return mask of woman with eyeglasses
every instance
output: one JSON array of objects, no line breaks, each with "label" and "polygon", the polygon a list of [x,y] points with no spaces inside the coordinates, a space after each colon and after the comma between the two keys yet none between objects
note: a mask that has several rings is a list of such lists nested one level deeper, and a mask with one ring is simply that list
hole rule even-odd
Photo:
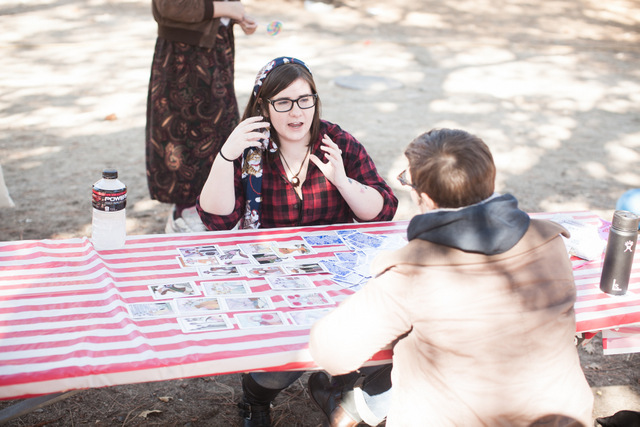
[{"label": "woman with eyeglasses", "polygon": [[346,223],[356,221],[384,221],[393,219],[398,203],[392,191],[378,173],[372,160],[361,143],[337,125],[320,119],[321,104],[311,72],[303,62],[297,59],[280,57],[269,62],[259,73],[241,122],[228,138],[214,162],[199,199],[198,210],[204,224],[211,230],[225,230],[235,228],[266,228]]},{"label": "woman with eyeglasses", "polygon": [[[354,222],[392,220],[397,208],[398,200],[378,173],[372,160],[361,143],[337,125],[320,119],[320,101],[311,72],[303,62],[294,58],[279,57],[271,61],[258,73],[253,90],[241,122],[231,134],[216,157],[197,204],[197,209],[204,224],[211,230],[225,230],[235,228],[267,228],[334,224]],[[243,400],[240,404],[245,427],[271,426],[270,405],[280,392],[298,379],[304,372],[267,372],[244,374],[242,378]],[[349,376],[342,379],[343,387],[349,388],[358,377]],[[358,424],[350,418],[348,426]],[[388,372],[379,376],[388,378]]]}]

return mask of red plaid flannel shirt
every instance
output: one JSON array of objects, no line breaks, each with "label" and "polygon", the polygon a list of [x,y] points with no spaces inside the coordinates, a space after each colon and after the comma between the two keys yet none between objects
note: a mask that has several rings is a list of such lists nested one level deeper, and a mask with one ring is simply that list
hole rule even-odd
[{"label": "red plaid flannel shirt", "polygon": [[[268,228],[336,224],[352,222],[357,219],[335,186],[328,181],[320,170],[310,161],[307,176],[301,187],[303,196],[302,201],[288,180],[279,156],[270,156],[265,158],[262,182],[261,228]],[[326,121],[322,121],[318,140],[313,144],[312,152],[322,160],[325,153],[320,149],[322,136],[326,133],[342,150],[343,161],[347,176],[380,192],[384,200],[382,211],[372,221],[391,221],[397,209],[398,201],[391,189],[378,173],[374,164],[362,144],[338,126]],[[214,215],[203,211],[198,200],[197,209],[204,224],[211,230],[231,230],[245,214],[245,197],[241,179],[240,159],[235,161],[235,186],[236,200],[233,213],[227,216]]]}]

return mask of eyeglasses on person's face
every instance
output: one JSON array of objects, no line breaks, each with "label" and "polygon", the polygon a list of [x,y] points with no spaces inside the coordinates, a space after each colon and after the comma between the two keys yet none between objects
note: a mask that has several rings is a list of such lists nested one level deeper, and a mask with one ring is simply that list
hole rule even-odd
[{"label": "eyeglasses on person's face", "polygon": [[398,181],[404,186],[408,186],[414,189],[415,189],[415,186],[410,182],[409,177],[409,173],[408,169],[404,169],[397,177]]},{"label": "eyeglasses on person's face", "polygon": [[317,102],[317,94],[312,94],[308,95],[304,95],[296,99],[283,98],[271,100],[267,100],[274,108],[276,112],[286,112],[290,111],[293,107],[294,103],[296,103],[300,109],[309,109],[315,106]]}]

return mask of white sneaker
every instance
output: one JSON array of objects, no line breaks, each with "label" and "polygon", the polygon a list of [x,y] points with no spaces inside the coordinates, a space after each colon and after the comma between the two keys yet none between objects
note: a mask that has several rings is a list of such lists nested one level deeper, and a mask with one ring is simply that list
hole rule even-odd
[{"label": "white sneaker", "polygon": [[183,210],[182,214],[182,218],[185,222],[187,227],[193,232],[199,232],[208,231],[207,227],[203,223],[199,215],[195,206],[190,208]]},{"label": "white sneaker", "polygon": [[189,233],[207,231],[207,229],[200,219],[195,207],[190,208],[183,210],[181,217],[174,219],[175,206],[170,212],[165,228],[165,233],[169,234],[178,233]]}]

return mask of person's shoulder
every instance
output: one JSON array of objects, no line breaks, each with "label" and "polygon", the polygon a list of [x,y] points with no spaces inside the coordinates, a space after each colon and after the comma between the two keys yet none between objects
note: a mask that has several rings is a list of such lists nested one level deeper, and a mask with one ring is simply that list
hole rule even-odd
[{"label": "person's shoulder", "polygon": [[337,124],[325,120],[321,120],[320,135],[320,140],[324,134],[328,135],[332,140],[344,149],[350,147],[362,147],[362,145],[352,134],[347,131],[343,129]]},{"label": "person's shoulder", "polygon": [[327,133],[329,136],[333,135],[337,135],[345,132],[339,125],[329,121],[325,120],[320,120],[320,130],[321,134]]}]

